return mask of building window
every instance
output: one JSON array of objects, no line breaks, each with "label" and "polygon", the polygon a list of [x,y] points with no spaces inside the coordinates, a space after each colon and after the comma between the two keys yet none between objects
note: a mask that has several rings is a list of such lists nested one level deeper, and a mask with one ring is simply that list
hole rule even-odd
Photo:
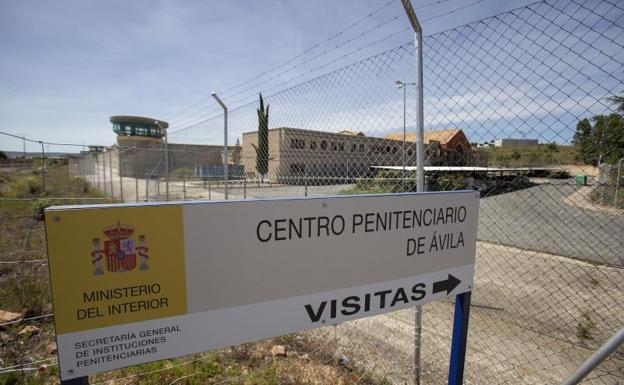
[{"label": "building window", "polygon": [[322,140],[320,144],[320,148],[323,150],[327,150],[327,141],[323,140]]},{"label": "building window", "polygon": [[344,151],[344,143],[342,142],[341,141],[338,145],[339,152],[340,151]]},{"label": "building window", "polygon": [[304,164],[296,163],[292,163],[294,164],[290,164],[290,171],[292,175],[301,175],[305,174],[305,166]]},{"label": "building window", "polygon": [[351,152],[355,152],[357,148],[357,144],[355,143],[353,143],[351,147]]},{"label": "building window", "polygon": [[315,140],[312,140],[310,143],[310,149],[315,150],[317,148],[317,144]]},{"label": "building window", "polygon": [[364,152],[365,151],[365,147],[364,144],[360,144],[359,146],[359,150],[360,152]]},{"label": "building window", "polygon": [[332,141],[330,145],[331,145],[331,149],[332,151],[336,151],[338,148],[337,143]]},{"label": "building window", "polygon": [[304,149],[305,147],[305,143],[304,139],[297,138],[293,138],[292,140],[291,138],[291,148],[298,149]]}]

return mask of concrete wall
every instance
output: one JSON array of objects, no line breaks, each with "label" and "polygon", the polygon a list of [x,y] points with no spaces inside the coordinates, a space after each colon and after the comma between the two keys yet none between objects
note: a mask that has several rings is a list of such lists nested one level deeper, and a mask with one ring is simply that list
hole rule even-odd
[{"label": "concrete wall", "polygon": [[[157,175],[164,176],[166,172],[166,159],[164,141],[157,138],[130,136],[121,136],[117,137],[122,176],[145,178],[145,175]],[[168,143],[169,166],[170,172],[180,169],[188,169],[191,173],[200,165],[223,165],[223,147],[216,145],[201,145]],[[240,154],[240,148],[233,146],[228,146],[228,153],[229,164],[235,164],[237,150]]]}]

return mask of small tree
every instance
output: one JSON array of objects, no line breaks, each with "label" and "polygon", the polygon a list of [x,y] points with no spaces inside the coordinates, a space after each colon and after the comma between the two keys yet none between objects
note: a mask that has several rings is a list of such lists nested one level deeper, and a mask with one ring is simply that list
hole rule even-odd
[{"label": "small tree", "polygon": [[258,145],[252,144],[256,153],[256,170],[261,177],[263,182],[264,176],[268,173],[269,151],[268,129],[269,113],[269,105],[267,105],[265,110],[263,98],[261,94],[259,94],[259,101],[260,105],[257,110],[258,118]]},{"label": "small tree", "polygon": [[8,156],[2,151],[0,151],[0,160],[4,160],[8,159]]},{"label": "small tree", "polygon": [[586,164],[615,163],[619,159],[624,156],[624,118],[618,114],[612,114],[608,115],[598,115],[588,119],[583,119],[577,124],[576,131],[572,142],[580,159]]}]

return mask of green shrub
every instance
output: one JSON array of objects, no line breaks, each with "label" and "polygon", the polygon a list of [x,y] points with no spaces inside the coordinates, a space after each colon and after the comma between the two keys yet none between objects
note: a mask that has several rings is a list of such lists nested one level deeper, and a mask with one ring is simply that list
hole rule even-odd
[{"label": "green shrub", "polygon": [[48,199],[40,199],[38,200],[33,202],[32,207],[33,214],[36,220],[41,221],[44,219],[44,209],[53,205],[52,201]]},{"label": "green shrub", "polygon": [[22,198],[35,197],[40,195],[43,193],[43,189],[42,182],[41,178],[31,177],[23,177],[23,178],[11,180],[6,187],[5,192],[5,197],[16,198]]}]

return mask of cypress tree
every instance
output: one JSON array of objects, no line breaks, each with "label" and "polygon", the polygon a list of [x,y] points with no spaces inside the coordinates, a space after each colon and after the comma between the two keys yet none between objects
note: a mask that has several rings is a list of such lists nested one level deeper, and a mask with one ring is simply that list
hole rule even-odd
[{"label": "cypress tree", "polygon": [[259,94],[259,101],[260,105],[257,110],[258,118],[258,144],[253,146],[256,153],[256,171],[261,175],[262,179],[268,173],[269,153],[268,127],[269,115],[269,105],[267,104],[265,109],[263,98],[261,94]]}]

